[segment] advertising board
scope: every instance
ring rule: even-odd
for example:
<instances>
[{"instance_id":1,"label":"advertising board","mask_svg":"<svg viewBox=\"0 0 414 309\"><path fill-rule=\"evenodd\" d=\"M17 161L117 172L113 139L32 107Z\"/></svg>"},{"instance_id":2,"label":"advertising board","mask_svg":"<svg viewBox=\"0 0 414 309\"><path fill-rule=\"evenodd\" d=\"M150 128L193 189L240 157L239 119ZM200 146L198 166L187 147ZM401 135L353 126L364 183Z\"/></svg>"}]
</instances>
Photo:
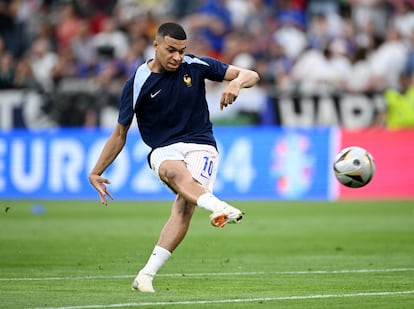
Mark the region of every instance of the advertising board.
<instances>
[{"instance_id":1,"label":"advertising board","mask_svg":"<svg viewBox=\"0 0 414 309\"><path fill-rule=\"evenodd\" d=\"M214 192L220 197L227 199L311 199L324 200L333 198L330 184L332 177L330 169L331 161L332 137L336 130L328 128L234 127L219 127L215 129L221 160ZM92 168L107 138L111 132L103 130L68 129L34 131L20 130L3 131L0 135L0 199L97 199L97 194L88 182L88 173ZM153 174L147 164L148 147L144 144L135 130L131 130L125 148L104 175L111 180L110 191L116 199L172 199L172 194Z\"/></svg>"}]
</instances>

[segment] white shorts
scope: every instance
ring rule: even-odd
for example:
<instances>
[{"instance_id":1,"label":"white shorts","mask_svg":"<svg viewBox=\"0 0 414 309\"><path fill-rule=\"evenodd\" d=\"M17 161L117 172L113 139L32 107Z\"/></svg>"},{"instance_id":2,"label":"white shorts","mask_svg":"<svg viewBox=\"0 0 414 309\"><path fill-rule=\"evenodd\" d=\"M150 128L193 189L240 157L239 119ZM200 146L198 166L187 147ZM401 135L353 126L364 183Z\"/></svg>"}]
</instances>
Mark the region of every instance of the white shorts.
<instances>
[{"instance_id":1,"label":"white shorts","mask_svg":"<svg viewBox=\"0 0 414 309\"><path fill-rule=\"evenodd\" d=\"M179 160L184 161L193 178L205 187L211 192L213 191L213 187L216 177L219 159L217 150L213 146L200 144L179 142L179 143L172 144L167 146L154 149L151 154L149 159L151 168L155 174L157 178L161 180L159 174L159 168L162 162L166 160Z\"/></svg>"}]
</instances>

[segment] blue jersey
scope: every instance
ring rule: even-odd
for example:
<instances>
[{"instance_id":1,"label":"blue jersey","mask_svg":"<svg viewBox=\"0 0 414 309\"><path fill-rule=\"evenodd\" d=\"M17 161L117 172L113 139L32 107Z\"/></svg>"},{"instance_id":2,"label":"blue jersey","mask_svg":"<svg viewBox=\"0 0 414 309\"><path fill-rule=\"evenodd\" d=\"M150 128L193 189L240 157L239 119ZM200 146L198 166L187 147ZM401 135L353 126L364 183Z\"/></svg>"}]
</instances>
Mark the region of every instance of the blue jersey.
<instances>
[{"instance_id":1,"label":"blue jersey","mask_svg":"<svg viewBox=\"0 0 414 309\"><path fill-rule=\"evenodd\" d=\"M212 124L210 120L208 106L205 95L205 79L216 81L223 81L228 65L210 57L198 57L191 55L185 55L183 61L177 70L173 72L155 73L151 71L146 63L142 64L135 73L126 83L121 94L119 115L118 122L125 126L130 125L135 113L142 140L153 149L179 142L206 144L216 147L216 143L212 131Z\"/></svg>"}]
</instances>

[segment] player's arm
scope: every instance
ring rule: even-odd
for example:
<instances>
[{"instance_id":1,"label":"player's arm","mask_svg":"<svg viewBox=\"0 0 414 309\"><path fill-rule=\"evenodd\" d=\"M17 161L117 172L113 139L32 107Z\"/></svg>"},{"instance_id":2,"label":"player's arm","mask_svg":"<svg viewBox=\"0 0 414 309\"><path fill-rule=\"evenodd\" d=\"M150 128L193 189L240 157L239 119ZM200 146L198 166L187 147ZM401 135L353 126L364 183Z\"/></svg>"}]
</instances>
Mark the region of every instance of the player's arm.
<instances>
[{"instance_id":1,"label":"player's arm","mask_svg":"<svg viewBox=\"0 0 414 309\"><path fill-rule=\"evenodd\" d=\"M229 65L223 80L230 81L222 93L220 104L220 108L221 110L228 105L233 103L237 98L241 88L249 88L255 85L260 79L260 78L257 72L251 70L245 69L240 68L232 65Z\"/></svg>"},{"instance_id":2,"label":"player's arm","mask_svg":"<svg viewBox=\"0 0 414 309\"><path fill-rule=\"evenodd\" d=\"M99 157L95 166L92 170L89 175L89 180L93 187L97 190L102 204L107 205L106 195L113 199L112 195L108 191L105 184L110 184L110 180L100 177L107 168L116 158L123 148L126 142L126 138L129 126L125 126L118 123L115 128L111 135L108 139Z\"/></svg>"}]
</instances>

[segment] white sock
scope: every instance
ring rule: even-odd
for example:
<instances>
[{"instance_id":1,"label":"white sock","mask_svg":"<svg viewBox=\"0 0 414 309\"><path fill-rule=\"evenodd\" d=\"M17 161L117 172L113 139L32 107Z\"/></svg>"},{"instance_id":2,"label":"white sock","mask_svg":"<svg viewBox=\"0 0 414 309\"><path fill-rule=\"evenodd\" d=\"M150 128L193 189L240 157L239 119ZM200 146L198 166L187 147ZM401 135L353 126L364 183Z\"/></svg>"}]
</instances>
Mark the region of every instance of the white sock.
<instances>
[{"instance_id":1,"label":"white sock","mask_svg":"<svg viewBox=\"0 0 414 309\"><path fill-rule=\"evenodd\" d=\"M197 205L202 208L207 210L213 212L216 210L218 203L219 205L220 200L210 192L209 192L202 194L197 200Z\"/></svg>"},{"instance_id":2,"label":"white sock","mask_svg":"<svg viewBox=\"0 0 414 309\"><path fill-rule=\"evenodd\" d=\"M152 253L147 262L147 263L141 271L141 272L154 276L162 266L169 258L171 256L171 252L157 245L156 245Z\"/></svg>"}]
</instances>

